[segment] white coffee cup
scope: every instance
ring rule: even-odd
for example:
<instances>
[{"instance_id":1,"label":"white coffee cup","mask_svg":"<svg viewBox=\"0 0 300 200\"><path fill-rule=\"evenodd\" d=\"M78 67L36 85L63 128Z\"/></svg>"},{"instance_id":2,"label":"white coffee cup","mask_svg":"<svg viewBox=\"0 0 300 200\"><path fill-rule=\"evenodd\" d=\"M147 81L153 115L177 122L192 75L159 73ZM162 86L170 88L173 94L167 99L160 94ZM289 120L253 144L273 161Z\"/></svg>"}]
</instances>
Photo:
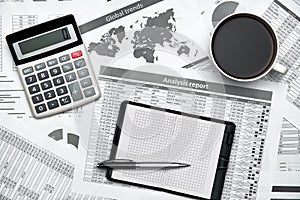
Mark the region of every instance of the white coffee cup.
<instances>
[{"instance_id":1,"label":"white coffee cup","mask_svg":"<svg viewBox=\"0 0 300 200\"><path fill-rule=\"evenodd\" d=\"M286 74L288 69L288 68L282 65L277 62L279 49L278 40L275 32L269 24L262 18L253 14L247 13L236 13L228 16L218 23L213 32L210 42L210 57L213 64L223 75L233 80L245 82L258 80L267 74L272 70L274 70L282 74Z\"/></svg>"}]
</instances>

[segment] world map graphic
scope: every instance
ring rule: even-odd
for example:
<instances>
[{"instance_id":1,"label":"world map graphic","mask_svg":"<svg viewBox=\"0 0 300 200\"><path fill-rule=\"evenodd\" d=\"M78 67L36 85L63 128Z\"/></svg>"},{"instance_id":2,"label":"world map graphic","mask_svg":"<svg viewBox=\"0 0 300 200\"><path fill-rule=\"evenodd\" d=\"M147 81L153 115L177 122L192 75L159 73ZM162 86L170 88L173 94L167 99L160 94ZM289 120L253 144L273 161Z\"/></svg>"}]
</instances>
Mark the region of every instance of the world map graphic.
<instances>
[{"instance_id":1,"label":"world map graphic","mask_svg":"<svg viewBox=\"0 0 300 200\"><path fill-rule=\"evenodd\" d=\"M111 28L108 32L100 36L100 41L96 42L92 42L88 44L88 53L95 52L99 55L103 56L112 57L114 58L121 49L121 44L125 41L129 41L130 47L133 53L134 58L142 58L148 63L153 63L159 60L159 56L154 54L158 48L165 48L170 50L174 52L179 56L184 54L187 56L196 56L199 50L195 49L191 50L193 47L193 42L190 41L181 37L178 38L176 32L176 22L174 10L172 8L160 13L155 11L155 16L153 17L144 16L143 18L146 22L141 22L140 20L136 20L133 24L127 27L121 25L115 28ZM134 24L139 24L139 30L134 29ZM133 31L133 34L127 34L131 31ZM189 55L192 53L194 55Z\"/></svg>"}]
</instances>

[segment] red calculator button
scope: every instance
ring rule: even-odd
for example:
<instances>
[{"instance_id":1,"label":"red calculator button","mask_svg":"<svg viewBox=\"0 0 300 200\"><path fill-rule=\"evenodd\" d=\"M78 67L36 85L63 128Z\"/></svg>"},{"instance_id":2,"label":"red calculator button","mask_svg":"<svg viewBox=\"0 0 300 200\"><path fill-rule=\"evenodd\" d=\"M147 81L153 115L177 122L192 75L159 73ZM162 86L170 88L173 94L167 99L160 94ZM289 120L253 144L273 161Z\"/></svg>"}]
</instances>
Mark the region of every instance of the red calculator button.
<instances>
[{"instance_id":1,"label":"red calculator button","mask_svg":"<svg viewBox=\"0 0 300 200\"><path fill-rule=\"evenodd\" d=\"M80 50L72 53L71 52L71 56L73 59L78 57L82 56L82 51Z\"/></svg>"}]
</instances>

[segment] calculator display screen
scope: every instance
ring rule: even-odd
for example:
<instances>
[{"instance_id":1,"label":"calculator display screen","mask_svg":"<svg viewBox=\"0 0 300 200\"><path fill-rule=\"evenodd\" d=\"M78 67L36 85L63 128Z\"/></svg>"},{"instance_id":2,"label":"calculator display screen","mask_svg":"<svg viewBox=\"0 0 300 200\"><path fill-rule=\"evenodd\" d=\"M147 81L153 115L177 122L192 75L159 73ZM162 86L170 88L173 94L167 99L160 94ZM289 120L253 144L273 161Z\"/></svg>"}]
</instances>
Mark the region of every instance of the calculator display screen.
<instances>
[{"instance_id":1,"label":"calculator display screen","mask_svg":"<svg viewBox=\"0 0 300 200\"><path fill-rule=\"evenodd\" d=\"M45 53L47 53L51 51L75 42L79 40L77 36L74 28L72 24L70 24L51 30L45 32L22 40L14 43L12 44L14 49L16 53L17 58L20 60L38 55Z\"/></svg>"},{"instance_id":2,"label":"calculator display screen","mask_svg":"<svg viewBox=\"0 0 300 200\"><path fill-rule=\"evenodd\" d=\"M64 28L53 31L33 38L19 43L19 46L22 54L27 54L34 51L47 47L51 46L64 41L69 40L71 39L70 34L67 27L64 27Z\"/></svg>"}]
</instances>

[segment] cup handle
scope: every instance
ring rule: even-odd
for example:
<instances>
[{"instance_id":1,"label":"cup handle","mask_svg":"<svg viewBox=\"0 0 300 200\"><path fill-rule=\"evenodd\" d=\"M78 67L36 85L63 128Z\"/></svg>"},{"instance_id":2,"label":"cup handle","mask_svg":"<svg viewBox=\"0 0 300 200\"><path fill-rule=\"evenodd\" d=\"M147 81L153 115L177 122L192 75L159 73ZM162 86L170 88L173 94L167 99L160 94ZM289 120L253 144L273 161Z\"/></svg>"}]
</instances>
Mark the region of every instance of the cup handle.
<instances>
[{"instance_id":1,"label":"cup handle","mask_svg":"<svg viewBox=\"0 0 300 200\"><path fill-rule=\"evenodd\" d=\"M287 73L288 70L289 69L281 64L277 63L276 62L273 68L273 70L274 70L284 75Z\"/></svg>"}]
</instances>

